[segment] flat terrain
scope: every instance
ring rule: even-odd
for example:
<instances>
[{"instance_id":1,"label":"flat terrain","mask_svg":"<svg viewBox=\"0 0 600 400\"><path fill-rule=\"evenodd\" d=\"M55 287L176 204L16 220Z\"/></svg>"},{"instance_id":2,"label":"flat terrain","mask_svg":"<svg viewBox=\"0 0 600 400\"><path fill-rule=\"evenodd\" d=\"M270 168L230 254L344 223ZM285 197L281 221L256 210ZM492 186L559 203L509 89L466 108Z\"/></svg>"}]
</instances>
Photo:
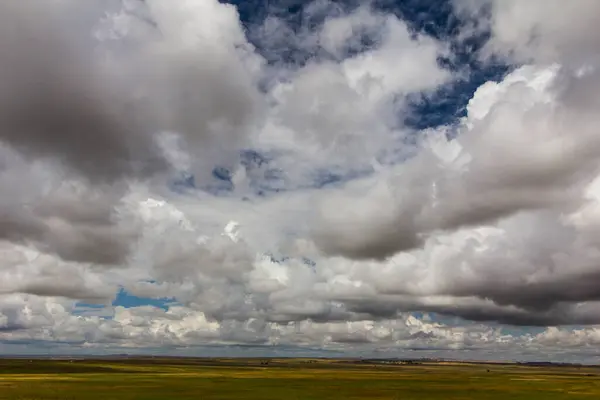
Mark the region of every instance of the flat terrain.
<instances>
[{"instance_id":1,"label":"flat terrain","mask_svg":"<svg viewBox=\"0 0 600 400\"><path fill-rule=\"evenodd\" d=\"M387 365L345 360L283 359L193 359L171 358L137 358L113 360L18 360L0 359L0 399L21 400L39 400L100 399L104 400L135 399L284 399L288 400L333 399L539 399L545 400L568 399L600 399L600 367L536 367L515 365L423 362L418 364Z\"/></svg>"}]
</instances>

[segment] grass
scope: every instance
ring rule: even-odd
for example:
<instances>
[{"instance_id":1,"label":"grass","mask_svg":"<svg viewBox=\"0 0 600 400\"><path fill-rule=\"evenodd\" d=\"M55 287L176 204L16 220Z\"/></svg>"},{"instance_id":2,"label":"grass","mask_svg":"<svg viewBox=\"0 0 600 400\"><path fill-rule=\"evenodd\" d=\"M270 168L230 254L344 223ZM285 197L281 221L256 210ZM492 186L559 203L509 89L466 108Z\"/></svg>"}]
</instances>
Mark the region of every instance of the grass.
<instances>
[{"instance_id":1,"label":"grass","mask_svg":"<svg viewBox=\"0 0 600 400\"><path fill-rule=\"evenodd\" d=\"M202 399L284 399L288 400L337 399L519 399L525 400L600 399L600 370L592 367L531 367L512 365L455 364L449 365L426 363L415 365L373 365L337 360L273 359L264 366L264 360L252 359L145 359L58 361L50 360L0 360L0 399L20 400L121 399L135 400Z\"/></svg>"}]
</instances>

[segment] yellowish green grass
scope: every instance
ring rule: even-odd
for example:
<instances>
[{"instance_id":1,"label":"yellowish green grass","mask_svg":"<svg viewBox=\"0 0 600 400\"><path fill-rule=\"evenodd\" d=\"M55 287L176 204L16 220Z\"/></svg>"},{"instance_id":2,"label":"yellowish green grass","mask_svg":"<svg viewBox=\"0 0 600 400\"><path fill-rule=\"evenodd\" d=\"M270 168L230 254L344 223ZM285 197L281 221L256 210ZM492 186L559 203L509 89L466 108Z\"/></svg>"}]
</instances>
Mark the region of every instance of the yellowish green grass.
<instances>
[{"instance_id":1,"label":"yellowish green grass","mask_svg":"<svg viewBox=\"0 0 600 400\"><path fill-rule=\"evenodd\" d=\"M545 368L511 365L443 364L427 363L416 365L368 365L339 360L281 359L270 360L266 366L264 360L220 359L136 359L115 361L99 360L56 361L46 360L0 360L0 399L20 400L115 399L272 399L301 400L322 399L531 399L557 400L562 399L600 399L600 370L593 368L559 367Z\"/></svg>"}]
</instances>

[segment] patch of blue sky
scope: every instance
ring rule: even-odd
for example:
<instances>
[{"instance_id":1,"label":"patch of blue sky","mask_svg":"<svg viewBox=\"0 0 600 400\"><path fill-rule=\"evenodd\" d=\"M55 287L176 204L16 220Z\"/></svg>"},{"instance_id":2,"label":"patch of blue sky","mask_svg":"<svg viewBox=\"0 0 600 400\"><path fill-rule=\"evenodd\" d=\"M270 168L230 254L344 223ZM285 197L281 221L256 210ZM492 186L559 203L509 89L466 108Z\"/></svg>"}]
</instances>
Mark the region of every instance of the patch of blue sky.
<instances>
[{"instance_id":1,"label":"patch of blue sky","mask_svg":"<svg viewBox=\"0 0 600 400\"><path fill-rule=\"evenodd\" d=\"M316 167L307 171L299 182L293 182L287 179L284 169L274 168L265 170L265 173L260 176L254 176L250 178L250 186L255 192L256 196L266 196L282 192L306 189L319 189L341 185L352 180L367 176L373 172L372 166L362 169L356 169L344 170L335 166L327 167Z\"/></svg>"},{"instance_id":2,"label":"patch of blue sky","mask_svg":"<svg viewBox=\"0 0 600 400\"><path fill-rule=\"evenodd\" d=\"M212 175L216 180L223 182L231 183L232 181L232 172L228 169L224 167L216 166L218 167L213 168Z\"/></svg>"},{"instance_id":3,"label":"patch of blue sky","mask_svg":"<svg viewBox=\"0 0 600 400\"><path fill-rule=\"evenodd\" d=\"M285 191L312 188L321 188L334 185L342 184L351 180L368 176L374 170L370 165L362 168L345 169L335 165L320 167L309 168L299 183L291 184L291 180L287 179L285 170L277 166L277 156L263 157L256 151L252 151L253 159L249 161L242 157L240 166L245 168L248 187L252 190L255 196L265 196ZM172 183L170 188L179 193L195 188L205 191L217 196L230 194L235 188L233 181L233 172L228 168L217 166L212 171L212 181L200 187L196 186L192 176L183 176ZM244 152L248 154L248 149Z\"/></svg>"},{"instance_id":4,"label":"patch of blue sky","mask_svg":"<svg viewBox=\"0 0 600 400\"><path fill-rule=\"evenodd\" d=\"M363 178L368 176L374 172L373 166L366 166L362 168L356 168L348 170L336 166L332 166L329 168L316 168L311 174L313 184L312 187L321 188L344 184L345 183L357 179Z\"/></svg>"},{"instance_id":5,"label":"patch of blue sky","mask_svg":"<svg viewBox=\"0 0 600 400\"><path fill-rule=\"evenodd\" d=\"M269 154L265 152L260 152L256 150L250 149L245 149L240 152L240 164L248 168L254 168L263 166L263 164L267 163L271 158Z\"/></svg>"},{"instance_id":6,"label":"patch of blue sky","mask_svg":"<svg viewBox=\"0 0 600 400\"><path fill-rule=\"evenodd\" d=\"M419 130L454 124L466 115L468 101L472 98L474 93L479 86L488 81L500 81L509 71L508 67L500 64L495 64L471 71L468 77L463 78L447 83L431 93L416 93L409 96L409 109L404 118L404 125Z\"/></svg>"},{"instance_id":7,"label":"patch of blue sky","mask_svg":"<svg viewBox=\"0 0 600 400\"><path fill-rule=\"evenodd\" d=\"M270 253L266 255L269 257L270 261L277 264L283 264L293 259L292 257L279 255L279 256ZM317 263L307 257L300 257L299 260L300 261L314 272L315 272L317 267Z\"/></svg>"},{"instance_id":8,"label":"patch of blue sky","mask_svg":"<svg viewBox=\"0 0 600 400\"><path fill-rule=\"evenodd\" d=\"M536 335L541 333L547 328L543 327L525 326L526 327L520 326L498 325L498 327L503 335L509 335L515 337L527 335Z\"/></svg>"},{"instance_id":9,"label":"patch of blue sky","mask_svg":"<svg viewBox=\"0 0 600 400\"><path fill-rule=\"evenodd\" d=\"M196 189L196 183L194 175L188 172L183 171L178 173L176 177L172 179L169 183L169 188L174 192L182 194L192 190Z\"/></svg>"},{"instance_id":10,"label":"patch of blue sky","mask_svg":"<svg viewBox=\"0 0 600 400\"><path fill-rule=\"evenodd\" d=\"M140 297L133 295L129 293L123 288L121 288L112 303L113 306L121 306L127 308L137 307L142 306L151 306L162 309L166 310L172 305L176 303L173 298L150 298Z\"/></svg>"},{"instance_id":11,"label":"patch of blue sky","mask_svg":"<svg viewBox=\"0 0 600 400\"><path fill-rule=\"evenodd\" d=\"M262 159L259 167L255 164L243 163L239 166L246 168L247 187L251 190L241 194L247 198L254 196L263 197L289 191L307 189L319 189L327 187L339 186L350 181L367 177L376 171L371 164L348 169L337 165L309 166L299 179L289 179L284 168L278 167L277 156ZM192 175L182 174L170 183L170 189L177 193L184 194L189 191L198 189L216 196L230 196L235 189L235 185L232 179L234 173L225 167L217 166L213 168L211 181L201 186L197 186ZM409 136L396 146L386 148L376 159L381 165L390 165L402 163L412 156L416 150L416 146L406 144L412 140Z\"/></svg>"},{"instance_id":12,"label":"patch of blue sky","mask_svg":"<svg viewBox=\"0 0 600 400\"><path fill-rule=\"evenodd\" d=\"M79 309L101 309L105 307L105 305L103 304L97 304L91 303L79 302L76 304L76 308Z\"/></svg>"},{"instance_id":13,"label":"patch of blue sky","mask_svg":"<svg viewBox=\"0 0 600 400\"><path fill-rule=\"evenodd\" d=\"M215 166L212 171L212 181L206 185L202 187L202 189L215 195L226 195L234 189L234 185L232 181L232 172L227 168L220 166Z\"/></svg>"}]
</instances>

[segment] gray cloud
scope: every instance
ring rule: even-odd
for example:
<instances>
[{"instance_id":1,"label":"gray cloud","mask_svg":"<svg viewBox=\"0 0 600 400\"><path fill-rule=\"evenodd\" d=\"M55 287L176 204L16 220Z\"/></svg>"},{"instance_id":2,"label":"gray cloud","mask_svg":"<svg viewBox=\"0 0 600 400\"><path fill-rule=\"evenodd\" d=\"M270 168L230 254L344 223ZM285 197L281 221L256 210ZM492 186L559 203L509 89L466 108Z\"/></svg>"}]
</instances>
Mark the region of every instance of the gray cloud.
<instances>
[{"instance_id":1,"label":"gray cloud","mask_svg":"<svg viewBox=\"0 0 600 400\"><path fill-rule=\"evenodd\" d=\"M247 41L236 10L233 6L194 1L176 8L162 0L149 1L124 3L121 9L103 19L97 30L97 36L102 37L100 48L110 56L118 68L116 75L138 94L137 103L155 131L169 131L180 136L186 153L190 155L186 168L195 174L197 182L209 180L212 168L217 165L233 168L239 160L239 151L249 145L261 116L263 100L257 88L262 60Z\"/></svg>"},{"instance_id":2,"label":"gray cloud","mask_svg":"<svg viewBox=\"0 0 600 400\"><path fill-rule=\"evenodd\" d=\"M66 260L112 265L125 263L137 236L135 224L125 227L124 216L115 214L132 181L146 181L168 171L169 166L191 170L199 183L211 178L211 170L216 164L232 165L238 158L238 151L245 143L258 102L253 79L241 58L253 58L252 49L247 45L234 8L216 6L214 15L229 32L217 37L199 21L186 21L190 18L202 18L201 10L211 11L213 4L190 5L190 9L165 10L165 2L107 2L101 7L66 0L51 3L29 1L0 5L0 141L6 146L2 184L19 186L15 194L2 201L0 238L21 243L31 243L39 249L57 254ZM168 152L156 135L168 130L183 137L186 152L193 154L190 166ZM62 179L76 180L78 185L90 187L71 192L55 183ZM45 172L33 171L10 149L15 150ZM54 182L53 186L42 180L49 178ZM25 185L42 187L24 190Z\"/></svg>"},{"instance_id":3,"label":"gray cloud","mask_svg":"<svg viewBox=\"0 0 600 400\"><path fill-rule=\"evenodd\" d=\"M91 60L80 56L81 53L59 28L60 19L47 3L26 1L15 4L2 4L1 21L2 31L0 43L1 66L0 109L0 139L28 155L55 158L92 180L113 181L124 176L139 175L144 176L164 168L165 162L148 126L141 119L128 94L120 91L115 82L111 82Z\"/></svg>"},{"instance_id":4,"label":"gray cloud","mask_svg":"<svg viewBox=\"0 0 600 400\"><path fill-rule=\"evenodd\" d=\"M399 167L392 178L381 180L355 196L356 189L341 191L337 198L327 198L321 211L322 221L317 230L317 242L326 253L361 258L385 258L397 252L410 249L421 244L420 239L436 232L486 224L523 212L544 209L558 209L571 213L584 203L583 193L599 172L594 161L600 152L600 143L594 133L595 118L569 102L579 96L566 86L577 80L573 71L552 69L536 71L523 67L498 85L480 88L471 103L469 116L459 128L458 138L449 143L445 138L445 130L433 135L432 141L423 143L422 153Z\"/></svg>"},{"instance_id":5,"label":"gray cloud","mask_svg":"<svg viewBox=\"0 0 600 400\"><path fill-rule=\"evenodd\" d=\"M53 175L46 170L44 162L30 164L18 158L12 158L11 166L0 173L0 185L6 194L0 202L0 239L16 243L35 246L39 250L55 254L66 260L87 263L115 265L124 263L137 236L135 224L127 220L127 213L123 211L120 199L124 189L117 186L90 188L84 180L61 180L60 175Z\"/></svg>"}]
</instances>

